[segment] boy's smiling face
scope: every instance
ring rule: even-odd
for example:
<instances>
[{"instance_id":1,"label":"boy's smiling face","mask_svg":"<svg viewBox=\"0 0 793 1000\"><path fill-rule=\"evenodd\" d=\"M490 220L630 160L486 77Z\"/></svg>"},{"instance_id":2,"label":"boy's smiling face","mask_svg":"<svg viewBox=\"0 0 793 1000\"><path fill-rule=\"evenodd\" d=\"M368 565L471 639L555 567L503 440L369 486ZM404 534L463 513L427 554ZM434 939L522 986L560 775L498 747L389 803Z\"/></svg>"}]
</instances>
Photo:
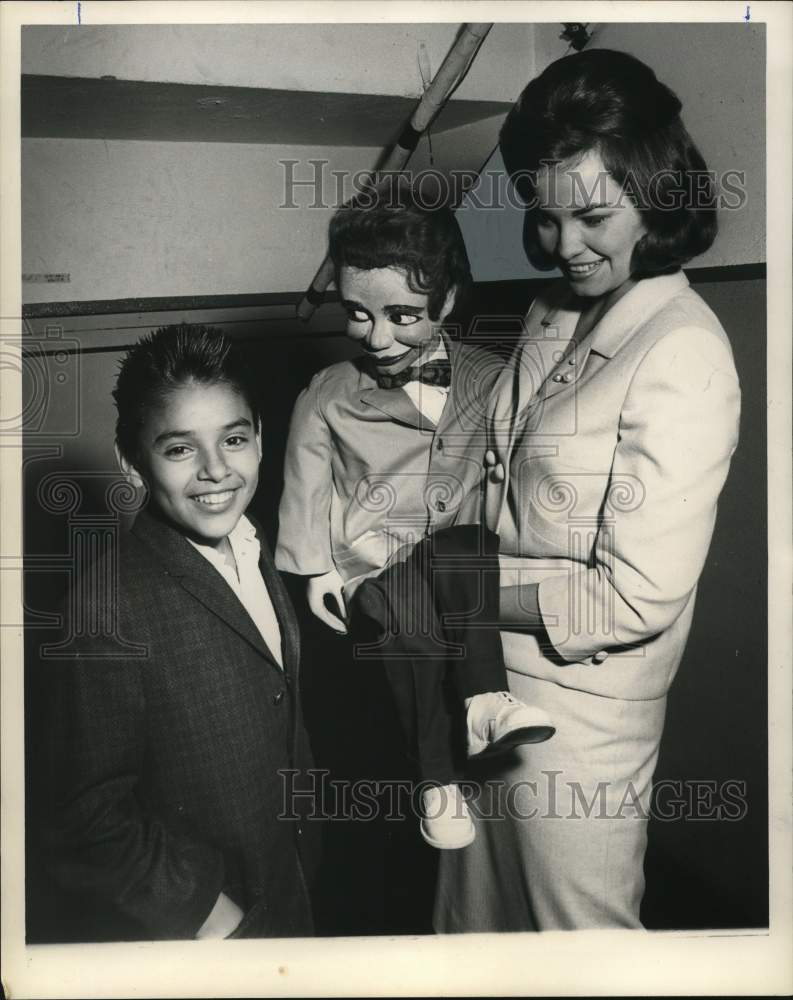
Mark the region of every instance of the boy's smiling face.
<instances>
[{"instance_id":1,"label":"boy's smiling face","mask_svg":"<svg viewBox=\"0 0 793 1000\"><path fill-rule=\"evenodd\" d=\"M181 532L199 543L221 547L250 503L257 486L261 449L261 438L246 400L233 386L225 383L201 384L191 381L171 391L158 403L150 407L138 436L138 456L134 465L124 459L119 459L124 470L138 486L142 480L148 488L151 502Z\"/></svg>"},{"instance_id":2,"label":"boy's smiling face","mask_svg":"<svg viewBox=\"0 0 793 1000\"><path fill-rule=\"evenodd\" d=\"M347 335L359 343L362 349L383 372L395 373L412 364L434 340L437 327L453 308L455 292L450 292L439 317L433 321L428 315L428 295L411 290L406 271L395 267L376 268L364 270L344 265L339 276L339 293L347 313Z\"/></svg>"}]
</instances>

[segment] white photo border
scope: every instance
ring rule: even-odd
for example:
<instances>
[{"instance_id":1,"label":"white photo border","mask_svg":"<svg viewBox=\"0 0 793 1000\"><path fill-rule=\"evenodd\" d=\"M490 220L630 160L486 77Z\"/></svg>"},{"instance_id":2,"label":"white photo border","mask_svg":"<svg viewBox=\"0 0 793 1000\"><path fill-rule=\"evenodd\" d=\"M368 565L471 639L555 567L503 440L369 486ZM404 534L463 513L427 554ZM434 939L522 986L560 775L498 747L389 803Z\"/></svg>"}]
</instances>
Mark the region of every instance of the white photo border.
<instances>
[{"instance_id":1,"label":"white photo border","mask_svg":"<svg viewBox=\"0 0 793 1000\"><path fill-rule=\"evenodd\" d=\"M791 849L791 662L791 593L793 556L791 490L791 156L793 4L751 3L751 18L767 25L768 399L768 523L775 536L769 550L769 728L771 887L770 930L683 932L593 932L373 938L25 946L24 865L23 661L21 629L0 627L2 663L2 982L10 997L139 997L507 995L778 995L793 992L793 853ZM587 22L733 22L745 17L746 3L660 2L391 2L364 6L354 2L150 2L124 3L77 0L73 2L5 2L0 9L2 46L1 79L2 230L0 234L0 323L21 323L20 182L20 25L71 23L86 23L186 23L354 21L402 22L549 21L578 17ZM21 467L19 448L1 448L0 555L21 555ZM1 622L21 621L21 573L3 572ZM20 413L20 379L2 371L2 413Z\"/></svg>"}]
</instances>

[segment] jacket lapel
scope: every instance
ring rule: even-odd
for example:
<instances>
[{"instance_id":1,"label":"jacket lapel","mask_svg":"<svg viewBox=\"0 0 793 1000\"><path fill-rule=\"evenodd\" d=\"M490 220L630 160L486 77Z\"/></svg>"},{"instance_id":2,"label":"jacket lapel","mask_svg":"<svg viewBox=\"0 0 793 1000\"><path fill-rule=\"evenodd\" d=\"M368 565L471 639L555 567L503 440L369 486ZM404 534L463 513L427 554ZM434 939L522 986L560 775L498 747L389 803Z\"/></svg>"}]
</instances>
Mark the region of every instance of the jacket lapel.
<instances>
[{"instance_id":1,"label":"jacket lapel","mask_svg":"<svg viewBox=\"0 0 793 1000\"><path fill-rule=\"evenodd\" d=\"M518 378L520 369L518 349L498 377L489 401L487 418L488 440L487 445L508 474L511 453L515 442L515 428L519 390ZM492 530L497 531L502 509L506 498L508 484L505 477L504 482L498 483L487 472L484 493L484 522Z\"/></svg>"},{"instance_id":2,"label":"jacket lapel","mask_svg":"<svg viewBox=\"0 0 793 1000\"><path fill-rule=\"evenodd\" d=\"M437 428L429 420L427 425L441 435L450 427L472 429L476 421L481 421L483 405L487 403L483 386L483 377L488 374L488 369L482 365L487 353L475 349L467 351L460 342L451 340L444 334L444 341L451 368L451 376L450 391Z\"/></svg>"},{"instance_id":3,"label":"jacket lapel","mask_svg":"<svg viewBox=\"0 0 793 1000\"><path fill-rule=\"evenodd\" d=\"M540 304L535 299L525 318L523 335L508 364L501 374L492 393L488 410L488 444L506 473L502 483L488 479L485 495L485 522L491 529L497 531L507 500L509 485L509 470L513 452L521 431L531 419L531 412L552 371L558 364L558 356L564 348L563 338L571 335L568 330L574 328L575 320L558 306L549 313L538 313L536 306ZM550 314L555 314L555 323L548 319ZM554 300L558 299L558 291L553 289Z\"/></svg>"},{"instance_id":4,"label":"jacket lapel","mask_svg":"<svg viewBox=\"0 0 793 1000\"><path fill-rule=\"evenodd\" d=\"M163 566L167 574L213 615L222 620L224 624L235 631L278 669L278 663L245 609L225 580L187 540L184 536L145 509L136 518L132 532L151 549L154 556ZM270 582L265 579L272 597ZM283 657L286 661L286 643Z\"/></svg>"},{"instance_id":5,"label":"jacket lapel","mask_svg":"<svg viewBox=\"0 0 793 1000\"><path fill-rule=\"evenodd\" d=\"M281 634L283 664L285 673L293 678L297 676L300 659L300 640L298 623L292 604L259 524L248 513L248 517L254 525L260 545L260 554L259 567L270 597L278 622Z\"/></svg>"},{"instance_id":6,"label":"jacket lapel","mask_svg":"<svg viewBox=\"0 0 793 1000\"><path fill-rule=\"evenodd\" d=\"M576 378L582 366L583 354L580 344L569 353L580 311L564 302L537 318L528 332L524 350L524 373L521 379L520 411L524 412L527 408L568 388ZM576 365L567 364L571 357Z\"/></svg>"},{"instance_id":7,"label":"jacket lapel","mask_svg":"<svg viewBox=\"0 0 793 1000\"><path fill-rule=\"evenodd\" d=\"M498 484L489 481L485 501L486 524L496 531L507 500L510 462L515 445L522 429L531 425L531 411L544 401L562 392L574 389L577 382L597 364L601 366L614 356L639 326L670 299L689 286L688 280L682 271L674 274L643 279L613 306L570 355L561 357L575 330L580 311L574 308L569 290L562 282L551 293L551 307L535 317L534 302L527 315L524 335L510 363L496 383L488 411L489 442L505 471L505 482Z\"/></svg>"},{"instance_id":8,"label":"jacket lapel","mask_svg":"<svg viewBox=\"0 0 793 1000\"><path fill-rule=\"evenodd\" d=\"M648 322L651 317L662 309L670 299L689 288L688 278L681 270L672 274L642 279L602 317L592 332L592 349L604 357L612 358L633 335L640 326Z\"/></svg>"},{"instance_id":9,"label":"jacket lapel","mask_svg":"<svg viewBox=\"0 0 793 1000\"><path fill-rule=\"evenodd\" d=\"M592 354L596 355L601 364L606 364L632 336L638 327L644 323L672 297L689 286L688 280L681 271L674 274L643 279L635 284L601 319L567 357L555 362L552 354L548 360L547 375L533 398L532 403L537 404L565 391L571 391L587 369ZM563 303L560 307L550 310L542 320L542 324L559 331L561 350L573 334L581 312Z\"/></svg>"},{"instance_id":10,"label":"jacket lapel","mask_svg":"<svg viewBox=\"0 0 793 1000\"><path fill-rule=\"evenodd\" d=\"M398 389L381 389L362 367L359 383L362 403L376 407L396 421L430 432L443 432L447 423L451 424L457 419L465 406L471 403L479 390L478 379L474 371L460 372L460 345L442 334L447 354L451 367L451 395L454 400L454 407L447 404L444 408L440 423L436 425L431 418L420 411L405 392Z\"/></svg>"},{"instance_id":11,"label":"jacket lapel","mask_svg":"<svg viewBox=\"0 0 793 1000\"><path fill-rule=\"evenodd\" d=\"M359 380L358 387L360 403L364 406L373 406L397 422L422 429L435 430L435 425L418 410L405 392L399 389L381 389L374 378L367 373L363 366L359 364Z\"/></svg>"},{"instance_id":12,"label":"jacket lapel","mask_svg":"<svg viewBox=\"0 0 793 1000\"><path fill-rule=\"evenodd\" d=\"M361 393L361 402L366 405L373 406L397 422L422 429L434 430L435 426L431 420L423 415L414 405L405 392L398 389L381 389L376 384Z\"/></svg>"}]
</instances>

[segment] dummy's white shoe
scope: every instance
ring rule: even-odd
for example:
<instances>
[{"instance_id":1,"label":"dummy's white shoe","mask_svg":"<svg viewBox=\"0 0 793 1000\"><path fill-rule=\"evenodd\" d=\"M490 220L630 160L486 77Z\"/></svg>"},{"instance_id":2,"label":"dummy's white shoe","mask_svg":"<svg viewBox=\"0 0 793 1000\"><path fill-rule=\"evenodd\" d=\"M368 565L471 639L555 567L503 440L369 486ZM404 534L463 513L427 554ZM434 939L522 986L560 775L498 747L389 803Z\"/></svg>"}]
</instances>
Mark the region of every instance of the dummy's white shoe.
<instances>
[{"instance_id":1,"label":"dummy's white shoe","mask_svg":"<svg viewBox=\"0 0 793 1000\"><path fill-rule=\"evenodd\" d=\"M422 796L422 804L424 815L420 825L421 833L425 841L433 847L439 849L460 849L469 845L475 838L475 828L460 788L457 784L442 785L425 789Z\"/></svg>"},{"instance_id":2,"label":"dummy's white shoe","mask_svg":"<svg viewBox=\"0 0 793 1000\"><path fill-rule=\"evenodd\" d=\"M543 742L553 736L555 728L546 711L519 701L506 691L479 694L472 698L467 713L468 758L479 758L507 751L522 744Z\"/></svg>"}]
</instances>

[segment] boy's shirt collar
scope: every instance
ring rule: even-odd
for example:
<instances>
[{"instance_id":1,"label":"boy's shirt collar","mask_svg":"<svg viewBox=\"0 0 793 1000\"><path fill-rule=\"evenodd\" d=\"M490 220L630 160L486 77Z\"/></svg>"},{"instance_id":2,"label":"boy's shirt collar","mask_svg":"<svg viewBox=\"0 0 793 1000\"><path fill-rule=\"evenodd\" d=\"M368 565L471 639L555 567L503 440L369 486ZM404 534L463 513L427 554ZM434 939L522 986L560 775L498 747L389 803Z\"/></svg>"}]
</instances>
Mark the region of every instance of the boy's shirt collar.
<instances>
[{"instance_id":1,"label":"boy's shirt collar","mask_svg":"<svg viewBox=\"0 0 793 1000\"><path fill-rule=\"evenodd\" d=\"M258 567L261 547L255 528L244 513L227 537L233 553L234 564L216 547L195 542L188 538L190 544L217 569L235 593L257 628L262 638L279 666L283 669L283 653L281 632L271 597Z\"/></svg>"},{"instance_id":2,"label":"boy's shirt collar","mask_svg":"<svg viewBox=\"0 0 793 1000\"><path fill-rule=\"evenodd\" d=\"M227 537L236 563L238 568L240 560L254 556L257 563L260 555L260 545L254 527L244 513ZM207 544L197 542L188 537L186 540L222 572L227 568L234 572L235 568L217 547Z\"/></svg>"}]
</instances>

